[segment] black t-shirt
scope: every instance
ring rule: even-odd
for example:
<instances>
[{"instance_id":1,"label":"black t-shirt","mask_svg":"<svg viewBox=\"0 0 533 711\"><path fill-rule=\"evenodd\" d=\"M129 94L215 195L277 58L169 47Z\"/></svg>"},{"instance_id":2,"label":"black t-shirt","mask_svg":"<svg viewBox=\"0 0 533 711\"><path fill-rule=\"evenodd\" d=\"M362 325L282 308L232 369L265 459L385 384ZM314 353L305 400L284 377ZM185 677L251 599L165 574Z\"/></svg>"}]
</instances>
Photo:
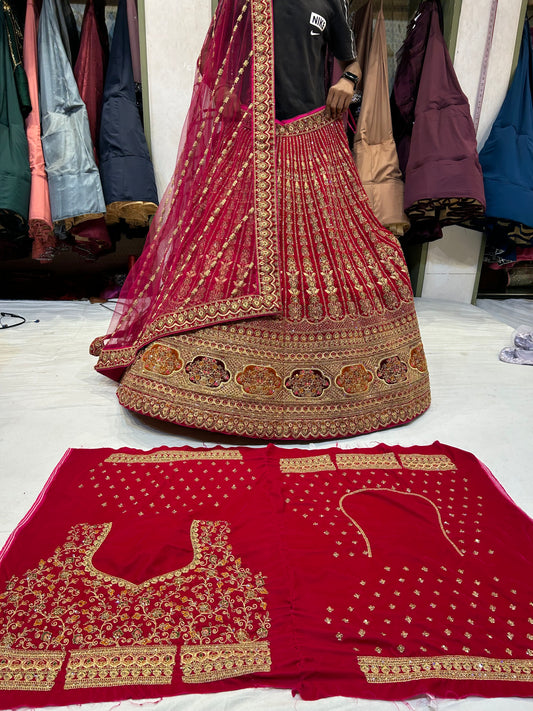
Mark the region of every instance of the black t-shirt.
<instances>
[{"instance_id":1,"label":"black t-shirt","mask_svg":"<svg viewBox=\"0 0 533 711\"><path fill-rule=\"evenodd\" d=\"M325 104L326 92L324 81L324 72L326 53L328 47L334 56L341 61L349 61L357 57L352 33L347 22L347 9L346 0L273 0L276 110L276 117L282 120L306 113Z\"/></svg>"}]
</instances>

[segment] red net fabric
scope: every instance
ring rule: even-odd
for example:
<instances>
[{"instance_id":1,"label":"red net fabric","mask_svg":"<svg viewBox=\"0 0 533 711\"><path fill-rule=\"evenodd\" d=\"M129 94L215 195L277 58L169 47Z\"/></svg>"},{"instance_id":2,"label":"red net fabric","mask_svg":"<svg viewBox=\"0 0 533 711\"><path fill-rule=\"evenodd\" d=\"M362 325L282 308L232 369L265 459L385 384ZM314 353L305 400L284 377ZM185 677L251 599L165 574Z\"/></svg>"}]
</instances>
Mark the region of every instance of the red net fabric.
<instances>
[{"instance_id":1,"label":"red net fabric","mask_svg":"<svg viewBox=\"0 0 533 711\"><path fill-rule=\"evenodd\" d=\"M126 279L103 350L121 349L125 366L131 362L136 351L157 337L231 320L276 313L280 306L277 259L274 154L274 135L271 9L268 1L233 0L219 5L200 55L191 104L184 128L174 174L153 220L144 252Z\"/></svg>"}]
</instances>

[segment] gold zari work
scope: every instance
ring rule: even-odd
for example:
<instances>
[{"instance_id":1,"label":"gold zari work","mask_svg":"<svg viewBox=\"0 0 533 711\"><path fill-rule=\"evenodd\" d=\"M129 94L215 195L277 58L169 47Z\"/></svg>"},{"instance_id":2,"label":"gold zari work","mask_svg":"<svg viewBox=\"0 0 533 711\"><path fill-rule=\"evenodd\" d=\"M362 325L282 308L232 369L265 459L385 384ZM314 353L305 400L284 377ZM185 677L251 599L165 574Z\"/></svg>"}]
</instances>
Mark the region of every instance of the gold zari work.
<instances>
[{"instance_id":1,"label":"gold zari work","mask_svg":"<svg viewBox=\"0 0 533 711\"><path fill-rule=\"evenodd\" d=\"M444 655L432 657L379 657L361 656L356 659L368 683L383 683L404 682L427 678L462 680L487 680L533 682L533 660L526 659L506 660L484 657Z\"/></svg>"},{"instance_id":2,"label":"gold zari work","mask_svg":"<svg viewBox=\"0 0 533 711\"><path fill-rule=\"evenodd\" d=\"M242 454L237 450L232 450L228 449L225 451L218 450L214 451L205 450L192 452L175 450L161 451L144 455L133 455L121 453L110 455L104 462L117 464L119 463L136 464L166 462L192 461L211 460L209 461L220 460L242 460Z\"/></svg>"},{"instance_id":3,"label":"gold zari work","mask_svg":"<svg viewBox=\"0 0 533 711\"><path fill-rule=\"evenodd\" d=\"M256 200L253 217L258 228L258 246L265 242L265 249L259 248L259 272L264 264L279 263L279 275L266 275L261 289L262 299L274 295L274 281L279 277L282 307L273 314L248 311L249 320L238 320L242 313L233 310L233 300L224 314L199 304L194 321L183 320L183 312L172 311L147 325L152 331L138 341L139 348L151 341L154 345L133 355L129 348L103 351L99 366L107 368L129 365L121 380L118 394L121 404L135 412L186 426L263 439L328 439L375 431L408 422L426 410L430 403L429 380L406 266L398 241L378 223L359 184L341 124L327 119L322 111L277 127L277 142L268 130L264 136L268 146L256 166L256 181L268 183L275 171L277 178L278 215L274 232L267 225L274 195L265 196L265 203ZM255 117L255 133L272 119L260 110ZM231 271L233 262L222 254L217 265ZM277 253L268 253L274 233L279 239Z\"/></svg>"},{"instance_id":4,"label":"gold zari work","mask_svg":"<svg viewBox=\"0 0 533 711\"><path fill-rule=\"evenodd\" d=\"M0 647L0 689L7 690L51 690L67 653L58 651L40 651L34 650L26 651Z\"/></svg>"},{"instance_id":5,"label":"gold zari work","mask_svg":"<svg viewBox=\"0 0 533 711\"><path fill-rule=\"evenodd\" d=\"M453 461L444 455L430 455L408 454L404 455L400 454L399 457L403 467L419 470L438 471L447 471L456 470L456 466Z\"/></svg>"},{"instance_id":6,"label":"gold zari work","mask_svg":"<svg viewBox=\"0 0 533 711\"><path fill-rule=\"evenodd\" d=\"M401 466L393 453L372 455L364 454L351 454L338 454L336 458L339 467L349 469L400 469Z\"/></svg>"},{"instance_id":7,"label":"gold zari work","mask_svg":"<svg viewBox=\"0 0 533 711\"><path fill-rule=\"evenodd\" d=\"M176 646L156 646L146 645L135 647L124 648L110 647L100 647L88 650L79 650L71 652L67 666L65 684L65 689L119 686L135 684L140 685L170 684L175 662Z\"/></svg>"},{"instance_id":8,"label":"gold zari work","mask_svg":"<svg viewBox=\"0 0 533 711\"><path fill-rule=\"evenodd\" d=\"M185 364L192 364L168 376L145 370L140 354L122 378L118 393L120 402L130 409L149 416L193 427L255 437L278 439L304 439L344 436L373 431L409 421L426 410L430 402L428 375L408 365L411 351L420 344L413 304L403 304L394 315L387 314L387 323L378 329L356 327L356 322L348 317L339 323L326 319L314 324L307 321L292 323L290 333L283 319L267 318L213 327L166 338L167 344L177 350ZM376 373L364 393L349 393L336 382L342 369L362 361L366 370ZM260 383L264 383L264 372L274 370L283 385L265 396L263 387L242 386L238 378L251 364ZM384 362L394 354L405 366L402 378L395 381L390 370L389 383L376 375ZM212 378L194 382L191 378L199 352L203 357L202 369L212 368Z\"/></svg>"},{"instance_id":9,"label":"gold zari work","mask_svg":"<svg viewBox=\"0 0 533 711\"><path fill-rule=\"evenodd\" d=\"M269 672L271 668L271 661L269 643L264 641L262 642L245 642L237 644L185 645L181 649L181 668L183 673L182 680L187 683L204 683L259 672Z\"/></svg>"},{"instance_id":10,"label":"gold zari work","mask_svg":"<svg viewBox=\"0 0 533 711\"><path fill-rule=\"evenodd\" d=\"M65 681L65 689L171 684L179 647L187 664L184 674L193 682L237 676L254 671L268 671L270 667L268 636L271 623L266 601L265 577L246 568L234 554L229 539L230 530L227 522L194 520L189 528L193 554L190 564L136 583L98 569L92 560L111 532L112 524L77 524L70 529L67 539L51 556L21 578L14 576L8 581L7 591L0 594L0 627L3 644L25 645L24 649L0 647L0 689L51 689L68 653ZM208 646L214 653L201 653ZM62 642L66 651L56 649Z\"/></svg>"},{"instance_id":11,"label":"gold zari work","mask_svg":"<svg viewBox=\"0 0 533 711\"><path fill-rule=\"evenodd\" d=\"M319 455L310 457L296 458L280 459L280 470L284 473L291 473L327 471L333 471L337 468L329 455Z\"/></svg>"}]
</instances>

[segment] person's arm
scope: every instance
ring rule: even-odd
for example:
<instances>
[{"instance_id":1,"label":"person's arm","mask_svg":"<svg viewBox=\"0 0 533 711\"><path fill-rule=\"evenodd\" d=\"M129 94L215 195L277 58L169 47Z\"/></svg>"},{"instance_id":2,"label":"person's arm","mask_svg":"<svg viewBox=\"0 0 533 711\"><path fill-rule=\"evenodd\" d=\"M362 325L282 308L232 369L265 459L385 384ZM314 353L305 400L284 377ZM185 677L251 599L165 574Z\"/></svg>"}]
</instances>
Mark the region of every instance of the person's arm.
<instances>
[{"instance_id":1,"label":"person's arm","mask_svg":"<svg viewBox=\"0 0 533 711\"><path fill-rule=\"evenodd\" d=\"M348 108L351 102L356 86L352 80L341 77L338 82L330 87L326 101L326 115L335 119L339 118ZM360 66L357 60L340 62L343 72L348 72L356 76L360 79L362 74Z\"/></svg>"}]
</instances>

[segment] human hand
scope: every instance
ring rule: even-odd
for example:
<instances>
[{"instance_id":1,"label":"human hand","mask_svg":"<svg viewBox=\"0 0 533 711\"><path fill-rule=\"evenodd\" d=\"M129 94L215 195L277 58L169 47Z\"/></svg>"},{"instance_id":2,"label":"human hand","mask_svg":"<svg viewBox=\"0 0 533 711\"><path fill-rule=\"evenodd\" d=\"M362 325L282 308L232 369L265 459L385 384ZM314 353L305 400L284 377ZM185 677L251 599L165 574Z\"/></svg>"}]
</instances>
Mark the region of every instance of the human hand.
<instances>
[{"instance_id":1,"label":"human hand","mask_svg":"<svg viewBox=\"0 0 533 711\"><path fill-rule=\"evenodd\" d=\"M340 78L338 82L330 87L326 101L326 117L336 119L341 117L343 113L347 110L352 100L354 93L354 86L353 82L345 78Z\"/></svg>"}]
</instances>

